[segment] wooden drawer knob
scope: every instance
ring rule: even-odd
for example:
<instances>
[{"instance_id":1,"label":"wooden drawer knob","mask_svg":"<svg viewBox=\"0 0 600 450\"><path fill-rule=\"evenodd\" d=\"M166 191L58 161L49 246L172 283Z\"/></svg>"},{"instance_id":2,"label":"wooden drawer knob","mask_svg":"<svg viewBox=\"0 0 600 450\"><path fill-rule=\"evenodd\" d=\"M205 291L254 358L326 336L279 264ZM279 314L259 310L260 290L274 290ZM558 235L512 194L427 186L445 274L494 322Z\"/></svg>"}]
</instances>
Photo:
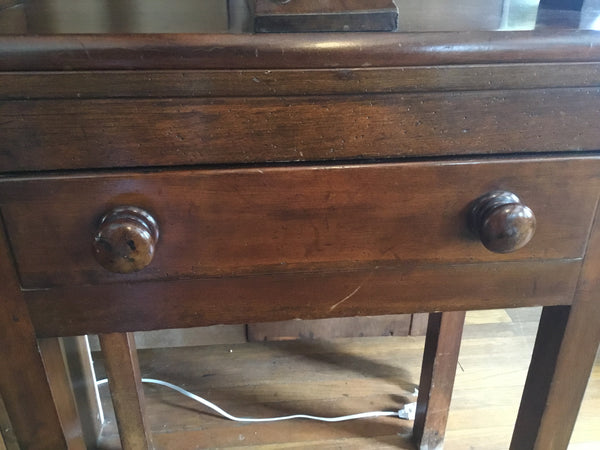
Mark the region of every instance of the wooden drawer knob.
<instances>
[{"instance_id":1,"label":"wooden drawer knob","mask_svg":"<svg viewBox=\"0 0 600 450\"><path fill-rule=\"evenodd\" d=\"M156 221L148 212L136 207L126 206L116 208L104 215L100 221L93 243L94 254L96 259L105 269L115 273L130 273L139 271L149 265L153 258L159 235L159 231Z\"/></svg>"},{"instance_id":2,"label":"wooden drawer knob","mask_svg":"<svg viewBox=\"0 0 600 450\"><path fill-rule=\"evenodd\" d=\"M470 228L479 238L485 247L494 253L509 253L520 249L530 241L534 234L536 226L536 220L533 211L527 206L522 203L518 196L510 192L504 191L494 191L480 197L473 203L470 214Z\"/></svg>"}]
</instances>

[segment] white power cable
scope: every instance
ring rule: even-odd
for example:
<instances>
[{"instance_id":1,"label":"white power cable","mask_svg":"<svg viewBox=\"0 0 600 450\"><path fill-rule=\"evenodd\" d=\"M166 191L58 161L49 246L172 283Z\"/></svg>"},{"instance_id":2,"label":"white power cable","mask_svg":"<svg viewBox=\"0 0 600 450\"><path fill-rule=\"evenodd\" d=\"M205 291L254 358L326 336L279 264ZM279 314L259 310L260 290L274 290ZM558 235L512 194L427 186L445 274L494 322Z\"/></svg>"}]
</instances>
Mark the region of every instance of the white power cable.
<instances>
[{"instance_id":1,"label":"white power cable","mask_svg":"<svg viewBox=\"0 0 600 450\"><path fill-rule=\"evenodd\" d=\"M154 384L164 386L182 394L202 404L230 420L240 422L271 422L295 419L306 419L327 422L338 422L358 419L379 417L386 416L393 416L400 417L402 411L378 411L366 412L355 414L330 418L300 414L279 417L265 418L246 418L233 416L215 404L176 385L160 380L148 378L142 378L141 381L148 384ZM107 383L107 379L97 380L96 384L99 385Z\"/></svg>"}]
</instances>

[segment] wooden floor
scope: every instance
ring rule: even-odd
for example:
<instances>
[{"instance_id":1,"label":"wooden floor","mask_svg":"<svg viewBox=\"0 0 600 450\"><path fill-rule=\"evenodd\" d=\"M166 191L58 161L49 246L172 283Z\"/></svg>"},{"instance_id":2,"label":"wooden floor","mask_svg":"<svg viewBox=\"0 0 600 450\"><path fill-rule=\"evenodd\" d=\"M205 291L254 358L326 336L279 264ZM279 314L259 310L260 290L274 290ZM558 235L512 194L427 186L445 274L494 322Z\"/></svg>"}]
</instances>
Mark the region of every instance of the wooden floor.
<instances>
[{"instance_id":1,"label":"wooden floor","mask_svg":"<svg viewBox=\"0 0 600 450\"><path fill-rule=\"evenodd\" d=\"M233 414L240 416L261 417L299 413L329 416L342 415L371 410L398 410L406 402L415 401L414 391L419 378L419 369L424 339L420 337L392 337L339 339L334 341L296 341L242 344L222 346L145 350L138 352L143 376L157 378L177 384L214 402ZM469 312L463 339L445 446L447 450L472 449L507 450L537 326L538 309ZM323 449L412 448L409 440L412 423L395 418L384 418L329 424L301 420L264 424L239 424L217 417L202 406L164 387L146 386L148 411L156 447L163 449L220 448L269 449L319 448ZM574 450L600 449L600 361L598 357L570 447ZM120 448L107 388L105 384L101 389L107 419L100 445L101 449ZM101 361L98 357L98 373L102 375Z\"/></svg>"}]
</instances>

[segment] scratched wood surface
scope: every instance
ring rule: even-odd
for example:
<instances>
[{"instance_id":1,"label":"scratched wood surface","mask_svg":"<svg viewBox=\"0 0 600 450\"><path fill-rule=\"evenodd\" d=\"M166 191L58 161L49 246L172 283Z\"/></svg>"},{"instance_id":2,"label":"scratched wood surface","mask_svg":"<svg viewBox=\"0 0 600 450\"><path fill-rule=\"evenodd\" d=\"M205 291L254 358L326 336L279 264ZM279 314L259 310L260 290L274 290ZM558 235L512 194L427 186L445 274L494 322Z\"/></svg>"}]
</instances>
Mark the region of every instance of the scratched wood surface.
<instances>
[{"instance_id":1,"label":"scratched wood surface","mask_svg":"<svg viewBox=\"0 0 600 450\"><path fill-rule=\"evenodd\" d=\"M249 416L271 416L297 412L327 415L338 415L377 409L398 409L406 401L414 401L414 389L418 381L424 338L408 336L309 341L256 343L236 345L139 351L142 374L178 384L217 403L233 414ZM509 444L536 332L539 309L514 310L468 313L464 332L446 436L446 450L506 450ZM190 400L159 387L145 386L149 417L154 439L159 449L184 449L200 447L225 448L313 448L332 449L397 448L414 449L409 442L411 423L391 418L334 424L299 421L264 424L238 424L218 418ZM600 447L600 358L597 358L569 450L589 450ZM109 420L103 431L100 448L104 450L119 448L107 390L104 386L102 392Z\"/></svg>"},{"instance_id":2,"label":"scratched wood surface","mask_svg":"<svg viewBox=\"0 0 600 450\"><path fill-rule=\"evenodd\" d=\"M0 203L23 287L32 289L60 286L148 280L160 280L249 275L328 272L396 267L406 262L439 263L467 263L577 258L582 256L597 194L599 158L573 158L563 159L495 159L454 162L428 162L352 165L248 168L217 170L134 172L14 179L0 182ZM159 225L160 236L152 263L140 272L129 274L111 273L99 265L90 249L101 217L116 206L131 205L150 211ZM487 251L469 230L467 217L471 203L486 192L500 189L516 193L535 213L540 227L531 242L518 252L500 255ZM557 176L561 178L561 190L555 190Z\"/></svg>"},{"instance_id":3,"label":"scratched wood surface","mask_svg":"<svg viewBox=\"0 0 600 450\"><path fill-rule=\"evenodd\" d=\"M129 99L0 101L0 170L12 171L210 164L310 161L487 154L498 153L506 154L597 150L600 137L598 128L600 91L597 87L523 90L519 89L374 95ZM350 80L345 83L360 91L361 87ZM427 78L439 78L440 74L422 74Z\"/></svg>"}]
</instances>

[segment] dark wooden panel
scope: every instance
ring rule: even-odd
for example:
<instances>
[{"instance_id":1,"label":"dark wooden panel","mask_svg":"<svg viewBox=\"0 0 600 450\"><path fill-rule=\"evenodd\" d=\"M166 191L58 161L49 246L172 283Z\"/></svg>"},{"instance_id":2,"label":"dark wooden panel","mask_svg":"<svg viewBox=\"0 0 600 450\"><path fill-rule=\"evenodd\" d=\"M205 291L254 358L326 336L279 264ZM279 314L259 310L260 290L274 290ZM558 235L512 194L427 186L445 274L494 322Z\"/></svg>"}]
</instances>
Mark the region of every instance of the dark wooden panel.
<instances>
[{"instance_id":1,"label":"dark wooden panel","mask_svg":"<svg viewBox=\"0 0 600 450\"><path fill-rule=\"evenodd\" d=\"M13 101L0 103L0 170L5 171L215 163L328 160L358 158L400 157L579 150L594 150L600 147L600 129L596 125L600 120L600 88L498 91L388 95L314 97L114 100Z\"/></svg>"},{"instance_id":2,"label":"dark wooden panel","mask_svg":"<svg viewBox=\"0 0 600 450\"><path fill-rule=\"evenodd\" d=\"M402 34L394 33L333 33L253 35L194 34L110 35L0 36L0 71L34 70L137 69L253 69L359 67L373 67L510 62L553 62L598 61L600 57L600 35L594 31L573 31L547 30L503 33L493 32L442 32Z\"/></svg>"},{"instance_id":3,"label":"dark wooden panel","mask_svg":"<svg viewBox=\"0 0 600 450\"><path fill-rule=\"evenodd\" d=\"M0 98L12 99L61 98L112 98L145 97L149 98L182 97L259 96L389 93L414 92L433 90L443 91L454 90L495 90L506 89L598 86L600 82L600 63L571 63L547 64L505 64L341 69L269 70L226 70L178 71L168 70L140 71L6 72L0 73Z\"/></svg>"},{"instance_id":4,"label":"dark wooden panel","mask_svg":"<svg viewBox=\"0 0 600 450\"><path fill-rule=\"evenodd\" d=\"M487 309L506 307L567 304L571 301L580 267L580 261L536 261L450 265L425 265L407 264L394 269L379 268L368 271L331 274L288 274L166 282L150 282L57 288L43 291L24 292L38 336L71 335L117 331L130 331L281 320L410 313L428 311Z\"/></svg>"},{"instance_id":5,"label":"dark wooden panel","mask_svg":"<svg viewBox=\"0 0 600 450\"><path fill-rule=\"evenodd\" d=\"M6 240L2 221L0 220L0 297L0 383L0 393L20 447L24 450L41 448L41 442L47 448L58 449L67 449L67 445L53 400L35 336L35 332L22 294L19 289L17 278L11 257L10 248Z\"/></svg>"},{"instance_id":6,"label":"dark wooden panel","mask_svg":"<svg viewBox=\"0 0 600 450\"><path fill-rule=\"evenodd\" d=\"M345 166L287 167L66 176L6 181L0 184L0 202L24 288L42 288L60 285L272 273L331 271L401 265L409 261L446 262L498 261L581 257L595 205L600 160L595 158L574 158L570 160L490 160L486 162L381 164ZM159 223L160 235L153 261L140 272L126 274L109 272L95 260L92 245L99 219L109 210L123 204L147 209ZM495 189L514 191L537 214L538 230L530 243L517 252L502 255L489 252L467 229L467 214L470 203L482 194ZM561 192L555 191L557 177L561 177Z\"/></svg>"},{"instance_id":7,"label":"dark wooden panel","mask_svg":"<svg viewBox=\"0 0 600 450\"><path fill-rule=\"evenodd\" d=\"M254 32L315 32L340 31L393 31L397 28L398 14L397 8L392 0L372 0L367 4L361 0L330 0L326 2L315 0L306 0L299 2L276 2L269 0L255 0L254 27Z\"/></svg>"}]
</instances>

